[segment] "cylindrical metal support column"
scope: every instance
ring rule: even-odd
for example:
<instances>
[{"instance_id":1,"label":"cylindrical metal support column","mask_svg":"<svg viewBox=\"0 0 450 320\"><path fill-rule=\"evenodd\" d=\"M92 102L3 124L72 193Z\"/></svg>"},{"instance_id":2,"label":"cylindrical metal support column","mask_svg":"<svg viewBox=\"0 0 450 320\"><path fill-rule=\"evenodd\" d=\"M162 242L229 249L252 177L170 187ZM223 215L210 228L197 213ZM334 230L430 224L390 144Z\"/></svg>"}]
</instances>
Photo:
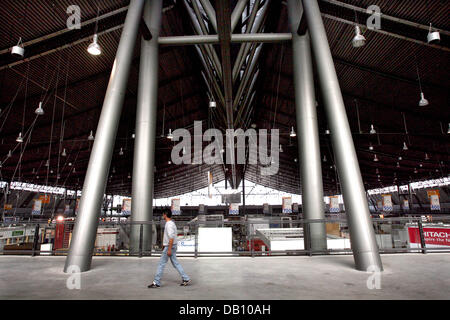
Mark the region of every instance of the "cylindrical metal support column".
<instances>
[{"instance_id":1,"label":"cylindrical metal support column","mask_svg":"<svg viewBox=\"0 0 450 320\"><path fill-rule=\"evenodd\" d=\"M153 182L155 155L156 123L157 119L158 93L158 72L159 68L158 51L158 39L161 25L162 5L162 0L154 0L146 2L144 9L144 20L148 27L152 35L152 39L148 41L141 39L141 50L137 107L136 126L136 133L134 151L132 191L132 212L131 216L133 222L144 221L151 221L153 217L153 194L154 186ZM135 253L139 252L139 247L140 225L134 224L131 229L130 242L130 253ZM143 228L142 251L150 251L152 247L152 225L146 223Z\"/></svg>"},{"instance_id":2,"label":"cylindrical metal support column","mask_svg":"<svg viewBox=\"0 0 450 320\"><path fill-rule=\"evenodd\" d=\"M85 179L78 213L68 256L64 268L65 273L72 266L79 267L81 273L90 269L99 218L114 146L129 74L134 49L145 0L131 0L116 55L98 125Z\"/></svg>"},{"instance_id":3,"label":"cylindrical metal support column","mask_svg":"<svg viewBox=\"0 0 450 320\"><path fill-rule=\"evenodd\" d=\"M300 175L302 183L302 203L304 218L310 220L325 220L322 175L319 136L313 73L309 35L301 36L297 35L297 30L300 23L301 13L299 10L299 0L288 0L288 5L289 19L292 35L295 98L298 146L300 165ZM313 222L306 224L304 235L305 239L305 247L314 251L323 251L327 249L326 227L323 222Z\"/></svg>"},{"instance_id":4,"label":"cylindrical metal support column","mask_svg":"<svg viewBox=\"0 0 450 320\"><path fill-rule=\"evenodd\" d=\"M302 0L304 12L306 17L311 39L312 48L316 62L321 88L323 94L328 121L330 127L332 144L335 154L337 167L342 189L349 227L352 249L357 270L365 271L370 267L382 271L382 264L371 219L357 157L343 99L324 26L317 0Z\"/></svg>"}]
</instances>

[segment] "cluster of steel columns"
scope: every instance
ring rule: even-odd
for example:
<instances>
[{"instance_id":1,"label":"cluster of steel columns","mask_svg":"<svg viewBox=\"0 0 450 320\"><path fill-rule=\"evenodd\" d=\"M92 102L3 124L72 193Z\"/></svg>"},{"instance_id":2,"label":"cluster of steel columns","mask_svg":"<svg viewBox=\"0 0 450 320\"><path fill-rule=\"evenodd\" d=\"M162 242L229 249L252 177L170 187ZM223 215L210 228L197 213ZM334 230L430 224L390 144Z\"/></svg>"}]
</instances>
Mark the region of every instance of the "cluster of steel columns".
<instances>
[{"instance_id":1,"label":"cluster of steel columns","mask_svg":"<svg viewBox=\"0 0 450 320\"><path fill-rule=\"evenodd\" d=\"M376 242L355 150L337 77L318 5L316 0L301 0L288 0L289 17L292 33L297 123L301 164L303 207L306 219L319 220L324 218L323 190L321 172L320 155L310 45L310 40L317 65L320 85L323 93L328 120L331 129L332 141L343 192L356 268L364 271L371 267L383 270ZM90 269L101 205L105 189L129 73L133 50L137 36L142 15L152 34L152 40L141 40L141 56L136 126L136 143L134 157L132 203L132 218L134 222L152 220L154 157L158 82L158 38L161 21L162 0L131 0L107 90L84 183L82 197L69 252L64 269L67 272L71 266L76 266L82 272ZM304 235L311 250L326 250L326 235L324 223L311 223ZM299 36L296 31L303 13L306 17L310 35ZM131 252L136 251L139 241L139 229L132 228L131 238ZM143 233L143 249L147 251L151 243L151 231L146 229ZM264 41L260 34L250 41ZM187 38L187 44L192 44L191 39ZM276 41L272 36L269 41Z\"/></svg>"}]
</instances>

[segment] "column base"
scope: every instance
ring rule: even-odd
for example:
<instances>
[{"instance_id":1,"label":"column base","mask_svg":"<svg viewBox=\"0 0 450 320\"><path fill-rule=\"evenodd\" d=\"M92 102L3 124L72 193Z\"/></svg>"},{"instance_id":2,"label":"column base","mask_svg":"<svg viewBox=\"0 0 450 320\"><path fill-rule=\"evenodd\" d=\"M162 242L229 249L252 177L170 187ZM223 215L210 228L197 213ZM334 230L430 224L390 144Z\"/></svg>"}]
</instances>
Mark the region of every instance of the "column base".
<instances>
[{"instance_id":1,"label":"column base","mask_svg":"<svg viewBox=\"0 0 450 320\"><path fill-rule=\"evenodd\" d=\"M64 273L68 273L85 272L90 270L91 268L91 262L92 258L91 256L77 255L69 255L66 260L66 262L64 268Z\"/></svg>"},{"instance_id":2,"label":"column base","mask_svg":"<svg viewBox=\"0 0 450 320\"><path fill-rule=\"evenodd\" d=\"M383 267L381 259L379 253L377 252L372 251L360 252L353 251L354 260L355 262L355 266L356 270L367 272L368 271L372 272L379 271L383 271Z\"/></svg>"}]
</instances>

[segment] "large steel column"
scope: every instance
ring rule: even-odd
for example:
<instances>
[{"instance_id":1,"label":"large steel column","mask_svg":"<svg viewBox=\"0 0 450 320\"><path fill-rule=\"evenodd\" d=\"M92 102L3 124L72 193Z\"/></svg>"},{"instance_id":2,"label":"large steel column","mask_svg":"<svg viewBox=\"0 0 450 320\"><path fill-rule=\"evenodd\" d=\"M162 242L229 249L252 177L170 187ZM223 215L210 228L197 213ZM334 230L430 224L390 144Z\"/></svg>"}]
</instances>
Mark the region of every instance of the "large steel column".
<instances>
[{"instance_id":1,"label":"large steel column","mask_svg":"<svg viewBox=\"0 0 450 320\"><path fill-rule=\"evenodd\" d=\"M82 272L90 269L92 257L101 208L109 170L124 98L134 49L145 0L131 0L122 33L111 74L102 110L100 117L83 187L79 210L74 229L69 253L63 270L67 273L69 266L77 266Z\"/></svg>"},{"instance_id":2,"label":"large steel column","mask_svg":"<svg viewBox=\"0 0 450 320\"><path fill-rule=\"evenodd\" d=\"M134 151L132 190L132 213L131 217L133 222L145 221L151 221L153 217L153 194L154 186L153 182L155 155L155 146L158 97L158 72L159 68L158 51L158 40L161 24L162 4L162 0L153 0L146 2L144 9L144 20L148 27L152 35L152 39L148 41L141 39L141 50L137 107L136 126L136 133ZM132 225L130 239L130 247L131 253L137 253L139 249L140 224ZM144 225L143 229L142 250L145 251L151 250L152 245L152 229L151 225Z\"/></svg>"},{"instance_id":3,"label":"large steel column","mask_svg":"<svg viewBox=\"0 0 450 320\"><path fill-rule=\"evenodd\" d=\"M298 0L288 0L288 5L289 19L292 35L294 77L294 81L298 144L300 167L300 175L302 183L302 203L304 218L310 220L325 220L320 147L313 73L309 35L299 36L297 32L301 16L300 8ZM305 247L314 251L322 251L327 249L326 227L323 222L305 224Z\"/></svg>"},{"instance_id":4,"label":"large steel column","mask_svg":"<svg viewBox=\"0 0 450 320\"><path fill-rule=\"evenodd\" d=\"M330 127L332 143L336 158L336 163L342 188L347 217L356 269L365 271L371 266L382 270L382 264L376 241L357 157L342 95L320 11L317 0L302 0L304 10L311 38L312 47L317 67L321 87L323 94L328 121Z\"/></svg>"}]
</instances>

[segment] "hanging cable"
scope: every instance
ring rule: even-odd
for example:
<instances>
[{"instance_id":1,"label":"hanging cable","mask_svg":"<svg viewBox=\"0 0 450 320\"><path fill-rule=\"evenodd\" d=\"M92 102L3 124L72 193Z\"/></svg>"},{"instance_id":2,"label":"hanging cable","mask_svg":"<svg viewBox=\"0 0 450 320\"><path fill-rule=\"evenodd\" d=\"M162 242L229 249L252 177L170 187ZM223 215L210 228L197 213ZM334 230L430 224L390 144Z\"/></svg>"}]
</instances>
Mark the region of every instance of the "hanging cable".
<instances>
[{"instance_id":1,"label":"hanging cable","mask_svg":"<svg viewBox=\"0 0 450 320\"><path fill-rule=\"evenodd\" d=\"M61 53L58 60L58 66L56 70L58 71L57 76L55 87L54 102L52 117L51 127L50 138L49 147L48 158L48 162L46 180L46 186L48 186L48 183L50 168L51 153L52 147L53 134L54 126L54 121L55 115L57 95L57 89L59 82L59 71L60 69Z\"/></svg>"}]
</instances>

